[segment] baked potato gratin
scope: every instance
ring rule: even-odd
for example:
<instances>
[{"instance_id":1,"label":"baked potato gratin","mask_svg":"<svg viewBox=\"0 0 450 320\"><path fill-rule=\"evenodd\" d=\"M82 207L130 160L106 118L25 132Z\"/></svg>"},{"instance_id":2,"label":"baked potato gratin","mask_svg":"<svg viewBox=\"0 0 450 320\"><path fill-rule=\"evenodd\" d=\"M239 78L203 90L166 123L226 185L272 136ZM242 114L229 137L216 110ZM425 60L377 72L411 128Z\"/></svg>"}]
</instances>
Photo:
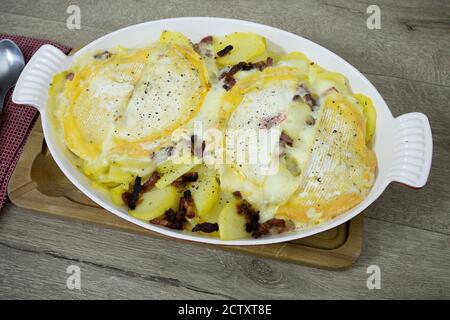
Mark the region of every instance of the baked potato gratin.
<instances>
[{"instance_id":1,"label":"baked potato gratin","mask_svg":"<svg viewBox=\"0 0 450 320\"><path fill-rule=\"evenodd\" d=\"M54 76L49 92L48 115L74 163L90 180L94 186L108 194L114 203L127 209L130 215L143 221L174 229L195 232L225 240L259 237L317 225L330 220L352 208L365 198L373 185L376 169L376 157L370 146L376 125L376 113L370 97L353 93L346 78L341 74L327 71L299 52L272 52L264 37L253 33L238 32L222 36L208 36L194 44L180 32L164 31L157 42L138 48L117 47L106 51L93 52L76 58L68 70Z\"/></svg>"}]
</instances>

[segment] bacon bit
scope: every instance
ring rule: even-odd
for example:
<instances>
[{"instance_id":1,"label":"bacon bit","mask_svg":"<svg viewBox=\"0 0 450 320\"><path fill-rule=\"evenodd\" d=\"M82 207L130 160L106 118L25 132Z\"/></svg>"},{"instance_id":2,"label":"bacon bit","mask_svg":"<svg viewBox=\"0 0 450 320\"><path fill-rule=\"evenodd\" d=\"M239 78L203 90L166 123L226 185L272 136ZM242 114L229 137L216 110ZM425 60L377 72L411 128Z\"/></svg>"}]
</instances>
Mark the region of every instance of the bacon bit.
<instances>
[{"instance_id":1,"label":"bacon bit","mask_svg":"<svg viewBox=\"0 0 450 320\"><path fill-rule=\"evenodd\" d=\"M136 207L137 203L139 199L139 196L142 191L141 182L141 177L136 177L130 197L129 196L128 207L132 210L134 210Z\"/></svg>"},{"instance_id":2,"label":"bacon bit","mask_svg":"<svg viewBox=\"0 0 450 320\"><path fill-rule=\"evenodd\" d=\"M309 94L306 94L303 98L306 104L310 106L312 110L316 105L316 101L312 96L312 95L308 93Z\"/></svg>"},{"instance_id":3,"label":"bacon bit","mask_svg":"<svg viewBox=\"0 0 450 320\"><path fill-rule=\"evenodd\" d=\"M303 102L308 105L310 106L311 110L313 110L316 105L316 101L312 95L308 88L307 88L302 84L298 87L297 91L298 93L293 97L293 101L298 101Z\"/></svg>"},{"instance_id":4,"label":"bacon bit","mask_svg":"<svg viewBox=\"0 0 450 320\"><path fill-rule=\"evenodd\" d=\"M314 125L316 120L311 116L310 116L306 119L305 123L306 121L306 124L312 126L310 125Z\"/></svg>"},{"instance_id":5,"label":"bacon bit","mask_svg":"<svg viewBox=\"0 0 450 320\"><path fill-rule=\"evenodd\" d=\"M291 223L287 223L286 220L273 218L259 225L258 227L253 234L253 237L258 238L262 236L267 235L270 233L279 234L289 230L293 229L293 224Z\"/></svg>"},{"instance_id":6,"label":"bacon bit","mask_svg":"<svg viewBox=\"0 0 450 320\"><path fill-rule=\"evenodd\" d=\"M125 204L132 210L134 210L139 200L140 194L151 190L159 179L160 177L158 173L154 172L146 182L142 185L141 184L142 177L136 177L133 187L132 192L124 192L122 195L122 199Z\"/></svg>"},{"instance_id":7,"label":"bacon bit","mask_svg":"<svg viewBox=\"0 0 450 320\"><path fill-rule=\"evenodd\" d=\"M170 209L165 212L165 216L166 220L170 222L169 228L181 230L182 229L185 222L187 222L186 218L184 214L180 212L175 212L174 210Z\"/></svg>"},{"instance_id":8,"label":"bacon bit","mask_svg":"<svg viewBox=\"0 0 450 320\"><path fill-rule=\"evenodd\" d=\"M243 214L245 217L247 221L246 226L246 230L248 233L253 232L258 229L259 221L259 212L254 209L251 205L251 204L245 200L243 201L237 205L237 210L239 214Z\"/></svg>"},{"instance_id":9,"label":"bacon bit","mask_svg":"<svg viewBox=\"0 0 450 320\"><path fill-rule=\"evenodd\" d=\"M173 222L177 222L186 221L184 217L184 216L178 214L172 209L170 209L165 212L165 215L168 220L169 221Z\"/></svg>"},{"instance_id":10,"label":"bacon bit","mask_svg":"<svg viewBox=\"0 0 450 320\"><path fill-rule=\"evenodd\" d=\"M265 61L261 61L253 63L249 62L240 62L235 65L232 66L228 71L224 73L219 76L219 80L227 76L233 76L238 72L242 70L247 71L257 68L261 71L267 67L272 66L273 62L273 58L269 57Z\"/></svg>"},{"instance_id":11,"label":"bacon bit","mask_svg":"<svg viewBox=\"0 0 450 320\"><path fill-rule=\"evenodd\" d=\"M272 66L273 62L273 59L270 57L269 57L265 60L267 61L260 61L252 64L253 69L254 68L256 68L260 71L262 71L267 67Z\"/></svg>"},{"instance_id":12,"label":"bacon bit","mask_svg":"<svg viewBox=\"0 0 450 320\"><path fill-rule=\"evenodd\" d=\"M213 40L213 36L208 36L204 37L203 39L201 39L200 43L209 45L212 44Z\"/></svg>"},{"instance_id":13,"label":"bacon bit","mask_svg":"<svg viewBox=\"0 0 450 320\"><path fill-rule=\"evenodd\" d=\"M235 81L234 77L226 76L224 80L224 83L223 88L228 91L236 84L236 79Z\"/></svg>"},{"instance_id":14,"label":"bacon bit","mask_svg":"<svg viewBox=\"0 0 450 320\"><path fill-rule=\"evenodd\" d=\"M326 94L328 94L334 91L334 92L339 93L339 92L336 87L332 86L334 87L329 88L325 93Z\"/></svg>"},{"instance_id":15,"label":"bacon bit","mask_svg":"<svg viewBox=\"0 0 450 320\"><path fill-rule=\"evenodd\" d=\"M95 55L94 54L94 59L109 59L112 55L112 53L108 51L104 51L100 53L99 53Z\"/></svg>"},{"instance_id":16,"label":"bacon bit","mask_svg":"<svg viewBox=\"0 0 450 320\"><path fill-rule=\"evenodd\" d=\"M269 118L264 119L259 125L259 128L262 129L269 129L278 124L282 122L286 119L286 114L284 113L280 113L276 115Z\"/></svg>"},{"instance_id":17,"label":"bacon bit","mask_svg":"<svg viewBox=\"0 0 450 320\"><path fill-rule=\"evenodd\" d=\"M166 227L169 227L170 222L167 219L163 218L155 218L151 220L150 219L150 223ZM171 210L173 209L168 209Z\"/></svg>"},{"instance_id":18,"label":"bacon bit","mask_svg":"<svg viewBox=\"0 0 450 320\"><path fill-rule=\"evenodd\" d=\"M74 74L75 73L72 72L68 73L65 77L65 79L69 80L73 80L74 76Z\"/></svg>"},{"instance_id":19,"label":"bacon bit","mask_svg":"<svg viewBox=\"0 0 450 320\"><path fill-rule=\"evenodd\" d=\"M160 179L160 175L156 172L153 172L151 176L149 178L142 186L142 192L147 192L151 190L155 185L158 180Z\"/></svg>"},{"instance_id":20,"label":"bacon bit","mask_svg":"<svg viewBox=\"0 0 450 320\"><path fill-rule=\"evenodd\" d=\"M293 145L293 139L288 135L284 132L282 132L280 136L280 145L284 147L287 145L292 147Z\"/></svg>"},{"instance_id":21,"label":"bacon bit","mask_svg":"<svg viewBox=\"0 0 450 320\"><path fill-rule=\"evenodd\" d=\"M195 216L193 199L190 190L185 190L187 191L184 191L183 195L180 200L179 207L179 214L181 214L189 218L193 218Z\"/></svg>"},{"instance_id":22,"label":"bacon bit","mask_svg":"<svg viewBox=\"0 0 450 320\"><path fill-rule=\"evenodd\" d=\"M200 158L203 157L203 154L206 147L206 142L204 141L203 140L201 144L196 141L198 141L198 137L196 135L192 135L191 138L191 154L192 156L196 156Z\"/></svg>"},{"instance_id":23,"label":"bacon bit","mask_svg":"<svg viewBox=\"0 0 450 320\"><path fill-rule=\"evenodd\" d=\"M241 68L244 71L248 71L253 69L254 68L254 64L252 63L248 63L244 62Z\"/></svg>"},{"instance_id":24,"label":"bacon bit","mask_svg":"<svg viewBox=\"0 0 450 320\"><path fill-rule=\"evenodd\" d=\"M186 183L190 182L194 182L198 180L198 173L196 172L188 172L178 178L174 181L171 183L176 187L181 188L185 186Z\"/></svg>"},{"instance_id":25,"label":"bacon bit","mask_svg":"<svg viewBox=\"0 0 450 320\"><path fill-rule=\"evenodd\" d=\"M213 41L213 37L211 36L206 36L208 37L204 37L199 43L193 44L193 49L200 55L208 57L212 57L211 47L210 49L210 47Z\"/></svg>"},{"instance_id":26,"label":"bacon bit","mask_svg":"<svg viewBox=\"0 0 450 320\"><path fill-rule=\"evenodd\" d=\"M187 221L184 216L180 214L175 212L171 209L167 210L162 218L157 218L150 220L150 224L151 223L177 230L182 230L183 228L184 223Z\"/></svg>"},{"instance_id":27,"label":"bacon bit","mask_svg":"<svg viewBox=\"0 0 450 320\"><path fill-rule=\"evenodd\" d=\"M265 61L261 61L253 63L249 62L240 62L237 64L232 66L228 71L223 73L219 76L218 80L224 79L224 83L223 87L228 91L233 87L236 82L233 76L238 72L242 70L247 71L257 68L259 71L263 71L266 67L270 67L273 63L273 59L269 56Z\"/></svg>"},{"instance_id":28,"label":"bacon bit","mask_svg":"<svg viewBox=\"0 0 450 320\"><path fill-rule=\"evenodd\" d=\"M243 66L247 64L244 62L239 62L239 63L231 67L228 71L221 74L218 78L219 80L224 78L228 77L232 78L236 73L243 69Z\"/></svg>"},{"instance_id":29,"label":"bacon bit","mask_svg":"<svg viewBox=\"0 0 450 320\"><path fill-rule=\"evenodd\" d=\"M129 206L130 196L131 198L131 193L129 192L124 192L122 195L122 199L124 203L128 206Z\"/></svg>"},{"instance_id":30,"label":"bacon bit","mask_svg":"<svg viewBox=\"0 0 450 320\"><path fill-rule=\"evenodd\" d=\"M302 97L298 94L296 94L295 96L294 94L293 101L303 101Z\"/></svg>"},{"instance_id":31,"label":"bacon bit","mask_svg":"<svg viewBox=\"0 0 450 320\"><path fill-rule=\"evenodd\" d=\"M240 200L244 198L243 197L240 191L235 191L232 193L235 198Z\"/></svg>"},{"instance_id":32,"label":"bacon bit","mask_svg":"<svg viewBox=\"0 0 450 320\"><path fill-rule=\"evenodd\" d=\"M179 207L179 211L175 212L174 210L170 209L166 211L163 217L157 218L150 220L151 223L159 225L178 230L182 230L185 222L187 222L186 218L192 218L195 216L193 199L189 190L188 190L183 193L183 195L180 200Z\"/></svg>"},{"instance_id":33,"label":"bacon bit","mask_svg":"<svg viewBox=\"0 0 450 320\"><path fill-rule=\"evenodd\" d=\"M273 59L270 57L268 57L265 62L261 61L256 63L256 64L260 70L261 71L268 67L271 67L273 64ZM259 66L261 66L261 70L260 68Z\"/></svg>"},{"instance_id":34,"label":"bacon bit","mask_svg":"<svg viewBox=\"0 0 450 320\"><path fill-rule=\"evenodd\" d=\"M228 45L221 50L216 53L218 55L216 56L222 57L228 54L233 50L233 46L232 45Z\"/></svg>"},{"instance_id":35,"label":"bacon bit","mask_svg":"<svg viewBox=\"0 0 450 320\"><path fill-rule=\"evenodd\" d=\"M204 222L206 223L201 223L196 225L192 230L192 232L195 232L200 231L205 233L209 233L220 230L219 229L219 227L217 223L212 223Z\"/></svg>"},{"instance_id":36,"label":"bacon bit","mask_svg":"<svg viewBox=\"0 0 450 320\"><path fill-rule=\"evenodd\" d=\"M276 233L281 233L294 228L295 226L291 221L287 222L286 220L273 218L269 220L262 224L259 223L259 212L254 209L248 202L244 200L243 202L237 205L237 209L239 214L244 214L247 220L246 227L246 232L252 232L252 237L258 238L271 232Z\"/></svg>"}]
</instances>

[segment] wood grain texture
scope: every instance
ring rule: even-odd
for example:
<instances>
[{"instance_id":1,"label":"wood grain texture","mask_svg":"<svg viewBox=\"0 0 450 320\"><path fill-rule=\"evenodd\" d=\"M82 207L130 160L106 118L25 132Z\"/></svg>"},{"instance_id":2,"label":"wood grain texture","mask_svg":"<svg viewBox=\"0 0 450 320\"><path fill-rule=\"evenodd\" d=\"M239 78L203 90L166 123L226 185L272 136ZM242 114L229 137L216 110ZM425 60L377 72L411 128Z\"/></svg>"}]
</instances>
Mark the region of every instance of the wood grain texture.
<instances>
[{"instance_id":1,"label":"wood grain texture","mask_svg":"<svg viewBox=\"0 0 450 320\"><path fill-rule=\"evenodd\" d=\"M0 217L1 286L10 290L0 290L0 297L29 297L52 298L60 297L87 298L164 298L170 296L184 298L236 298L245 299L283 298L292 299L325 298L377 298L381 299L398 298L450 298L449 236L384 222L368 219L365 226L366 238L362 256L352 269L341 272L334 272L299 266L220 250L142 236L79 223L55 219L22 211L10 205ZM73 292L65 288L66 268L73 264L80 266L82 273L82 291ZM367 267L373 264L379 265L382 275L382 290L368 290L366 286ZM401 238L401 246L397 245Z\"/></svg>"},{"instance_id":2,"label":"wood grain texture","mask_svg":"<svg viewBox=\"0 0 450 320\"><path fill-rule=\"evenodd\" d=\"M368 0L333 1L329 0L243 1L148 0L125 1L102 1L3 0L0 10L0 31L50 39L78 47L120 27L150 20L180 16L218 16L243 19L269 24L306 37L337 53L365 74L381 93L396 117L404 112L421 111L429 116L433 132L434 156L429 182L425 188L415 191L393 184L365 213L365 243L362 256L355 267L343 273L328 272L221 251L188 246L179 247L169 241L155 240L110 230L31 215L9 205L0 216L0 253L5 259L0 259L0 287L9 289L0 291L5 297L38 297L45 298L70 297L161 298L173 294L181 298L196 297L241 298L276 297L297 298L450 298L449 266L450 192L450 115L448 111L450 98L450 0L376 1L381 8L382 30L369 31L366 26ZM92 279L80 293L69 292L58 279L64 280L66 265L76 260ZM378 264L383 271L382 290L368 291L365 286L368 264ZM66 9L69 4L78 4L82 11L82 29L71 31L65 27ZM174 289L155 281L143 280L140 274L180 280L183 287L194 286L194 292ZM112 290L102 289L110 276L124 280L123 288L112 280ZM198 287L209 292L198 294ZM183 272L187 267L198 272ZM49 269L57 275L48 275Z\"/></svg>"}]
</instances>

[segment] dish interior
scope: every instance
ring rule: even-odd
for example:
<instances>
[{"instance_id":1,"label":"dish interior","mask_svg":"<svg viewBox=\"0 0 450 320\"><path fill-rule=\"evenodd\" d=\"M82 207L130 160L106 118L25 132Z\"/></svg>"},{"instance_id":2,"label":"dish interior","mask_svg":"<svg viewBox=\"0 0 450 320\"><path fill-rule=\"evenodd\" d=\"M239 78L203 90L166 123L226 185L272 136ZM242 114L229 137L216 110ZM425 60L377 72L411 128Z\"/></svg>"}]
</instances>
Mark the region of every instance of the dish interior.
<instances>
[{"instance_id":1,"label":"dish interior","mask_svg":"<svg viewBox=\"0 0 450 320\"><path fill-rule=\"evenodd\" d=\"M370 145L377 155L377 176L371 189L364 201L334 219L306 229L290 233L269 235L259 239L233 239L226 241L176 230L172 230L149 224L144 221L131 217L125 209L112 202L109 196L92 186L89 180L74 166L72 156L55 133L50 121L43 121L46 137L51 137L50 147L61 168L76 186L101 205L121 217L149 229L180 238L204 242L241 245L270 243L290 240L310 235L333 227L346 221L360 212L382 192L386 186L386 164L389 160L391 146L388 137L392 132L391 123L392 117L384 101L368 80L349 64L329 51L307 40L297 36L274 28L242 21L208 18L182 18L151 22L134 26L120 30L93 42L68 59L66 65L60 69L65 70L74 60L90 52L109 50L113 51L119 45L129 48L143 47L154 41L160 39L161 33L166 30L181 32L195 43L201 41L205 36L212 35L220 37L235 32L251 32L261 35L266 39L269 50L275 52L286 52L299 51L304 53L311 61L320 65L329 71L341 73L347 78L353 91L369 96L376 108L377 118L377 129ZM376 141L388 141L383 146ZM202 30L209 30L208 35Z\"/></svg>"}]
</instances>

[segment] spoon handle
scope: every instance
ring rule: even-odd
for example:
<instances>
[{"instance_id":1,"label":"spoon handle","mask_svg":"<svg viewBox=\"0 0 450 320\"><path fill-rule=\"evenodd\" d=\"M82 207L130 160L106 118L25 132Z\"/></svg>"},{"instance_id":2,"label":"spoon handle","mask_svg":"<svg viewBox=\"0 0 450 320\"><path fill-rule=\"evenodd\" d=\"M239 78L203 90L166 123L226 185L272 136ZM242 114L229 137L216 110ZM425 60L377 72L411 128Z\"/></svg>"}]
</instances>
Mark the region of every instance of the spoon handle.
<instances>
[{"instance_id":1,"label":"spoon handle","mask_svg":"<svg viewBox=\"0 0 450 320\"><path fill-rule=\"evenodd\" d=\"M0 89L0 113L2 112L4 104L4 102L7 92L8 91L1 88Z\"/></svg>"}]
</instances>

